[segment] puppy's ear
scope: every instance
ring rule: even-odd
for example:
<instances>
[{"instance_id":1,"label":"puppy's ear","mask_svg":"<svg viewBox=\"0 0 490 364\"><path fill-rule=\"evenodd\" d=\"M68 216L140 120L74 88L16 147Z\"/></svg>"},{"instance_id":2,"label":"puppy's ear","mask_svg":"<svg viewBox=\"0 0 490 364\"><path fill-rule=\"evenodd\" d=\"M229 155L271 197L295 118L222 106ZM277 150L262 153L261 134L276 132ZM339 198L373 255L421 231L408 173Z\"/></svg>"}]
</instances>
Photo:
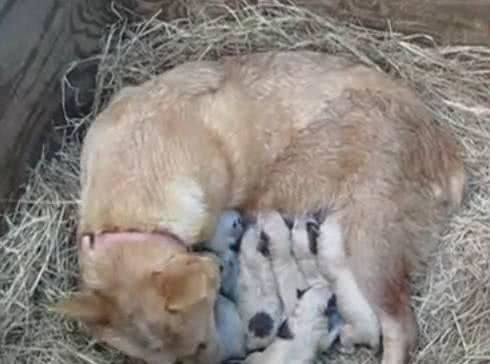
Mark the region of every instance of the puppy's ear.
<instances>
[{"instance_id":1,"label":"puppy's ear","mask_svg":"<svg viewBox=\"0 0 490 364\"><path fill-rule=\"evenodd\" d=\"M62 302L54 305L50 308L54 311L73 319L81 321L88 324L92 324L105 325L109 323L110 317L110 313L113 309L112 304L108 299L94 292L79 292L73 294Z\"/></svg>"},{"instance_id":2,"label":"puppy's ear","mask_svg":"<svg viewBox=\"0 0 490 364\"><path fill-rule=\"evenodd\" d=\"M163 298L165 302L165 308L170 312L184 312L193 307L193 306L206 300L212 301L216 298L219 282L219 275L218 268L212 260L206 257L192 256L174 259L171 264L162 271L158 272L153 272L151 278L152 282L156 287Z\"/></svg>"}]
</instances>

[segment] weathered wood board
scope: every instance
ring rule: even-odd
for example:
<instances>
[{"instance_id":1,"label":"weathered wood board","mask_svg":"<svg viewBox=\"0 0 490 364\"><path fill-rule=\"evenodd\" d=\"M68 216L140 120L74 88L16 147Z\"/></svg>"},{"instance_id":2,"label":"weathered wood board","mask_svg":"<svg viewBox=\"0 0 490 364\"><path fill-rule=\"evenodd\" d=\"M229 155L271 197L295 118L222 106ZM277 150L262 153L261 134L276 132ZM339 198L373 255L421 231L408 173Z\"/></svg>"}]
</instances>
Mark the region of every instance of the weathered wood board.
<instances>
[{"instance_id":1,"label":"weathered wood board","mask_svg":"<svg viewBox=\"0 0 490 364\"><path fill-rule=\"evenodd\" d=\"M38 157L43 136L52 120L61 118L61 77L69 62L87 57L98 51L101 45L100 41L113 19L110 9L111 1L104 0L0 0L0 212L11 194L23 180L25 167ZM376 28L389 28L404 32L424 32L430 34L443 43L478 44L490 45L489 23L490 19L490 0L293 0L296 4L301 5L318 14L327 14L344 19L348 19ZM117 0L138 14L150 15L161 9L161 17L168 19L191 15L203 10L205 4L209 15L219 15L223 10L213 5L225 3L231 7L237 7L241 0ZM74 76L77 82L89 88L97 65L89 64L85 71ZM272 0L252 0L248 3L267 3ZM84 99L76 99L71 101L81 103L83 108Z\"/></svg>"},{"instance_id":2,"label":"weathered wood board","mask_svg":"<svg viewBox=\"0 0 490 364\"><path fill-rule=\"evenodd\" d=\"M397 31L411 33L427 33L443 44L490 45L490 0L368 0L340 0L332 2L332 15L341 18L358 20L365 26L381 29L393 29Z\"/></svg>"},{"instance_id":3,"label":"weathered wood board","mask_svg":"<svg viewBox=\"0 0 490 364\"><path fill-rule=\"evenodd\" d=\"M490 45L490 0L247 0L247 4L272 4L276 3L293 4L304 7L317 14L327 14L340 19L347 19L369 27L380 29L392 29L396 31L412 33L420 32L427 33L443 44ZM163 18L174 18L196 13L204 10L212 15L222 14L223 10L220 5L225 4L232 8L239 6L241 0L210 0L206 1L196 0L175 1L171 0L139 0L134 2L139 12L150 15L160 10Z\"/></svg>"},{"instance_id":4,"label":"weathered wood board","mask_svg":"<svg viewBox=\"0 0 490 364\"><path fill-rule=\"evenodd\" d=\"M103 15L99 1L79 0L22 0L2 0L0 4L0 190L0 199L5 200L21 181L27 164L33 158L38 156L40 141L43 132L61 106L60 87L60 77L69 61L90 55L98 48L100 38L108 20Z\"/></svg>"}]
</instances>

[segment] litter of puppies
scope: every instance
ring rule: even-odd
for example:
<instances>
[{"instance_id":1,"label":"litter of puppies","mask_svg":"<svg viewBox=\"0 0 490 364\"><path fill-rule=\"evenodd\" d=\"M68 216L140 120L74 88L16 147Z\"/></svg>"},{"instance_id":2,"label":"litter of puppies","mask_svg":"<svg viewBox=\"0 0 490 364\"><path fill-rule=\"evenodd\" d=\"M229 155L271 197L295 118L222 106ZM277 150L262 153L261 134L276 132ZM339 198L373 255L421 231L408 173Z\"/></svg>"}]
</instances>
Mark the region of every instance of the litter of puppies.
<instances>
[{"instance_id":1,"label":"litter of puppies","mask_svg":"<svg viewBox=\"0 0 490 364\"><path fill-rule=\"evenodd\" d=\"M232 263L236 275L229 275L227 270L223 268L220 296L216 305L216 319L218 323L218 331L224 347L225 361L242 359L246 363L271 363L282 362L287 358L295 358L295 363L311 363L320 351L328 351L339 336L342 330L343 321L338 312L335 301L335 295L317 267L315 250L308 253L309 267L314 266L312 285L308 285L297 260L292 253L294 246L301 242L294 240L294 235L279 213L273 211L259 216L257 221L244 228L243 235L237 236L235 226L242 226L240 215L231 210L224 212L218 222L215 237L203 247L211 250L221 258L221 265L225 266L231 264L226 258L228 251L235 255ZM329 236L308 244L319 244L323 250L329 250L329 245L335 244ZM296 224L296 236L308 235L305 223L301 232ZM319 229L319 223L310 218L308 226L312 229ZM331 230L337 227L327 223L322 225L324 230ZM341 253L333 252L332 258L338 257ZM334 280L344 274L332 276ZM324 264L321 254L319 264Z\"/></svg>"}]
</instances>

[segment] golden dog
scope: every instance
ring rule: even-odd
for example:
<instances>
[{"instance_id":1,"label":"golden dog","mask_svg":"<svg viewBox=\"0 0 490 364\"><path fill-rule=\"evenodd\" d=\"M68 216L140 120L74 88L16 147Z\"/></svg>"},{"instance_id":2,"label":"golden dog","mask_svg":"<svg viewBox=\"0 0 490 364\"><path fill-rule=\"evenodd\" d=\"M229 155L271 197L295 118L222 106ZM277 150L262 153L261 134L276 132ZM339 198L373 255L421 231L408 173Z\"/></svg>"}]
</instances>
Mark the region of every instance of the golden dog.
<instances>
[{"instance_id":1,"label":"golden dog","mask_svg":"<svg viewBox=\"0 0 490 364\"><path fill-rule=\"evenodd\" d=\"M81 241L80 254L83 287L80 292L61 305L61 310L71 317L83 320L97 336L129 354L153 363L171 363L178 358L197 358L198 362L214 362L219 356L213 309L219 282L215 261L188 252L188 246L210 237L219 214L226 208L242 208L251 211L274 209L290 215L328 208L337 213L355 279L379 317L383 334L383 364L397 364L405 362L416 341L416 324L409 303L409 275L424 258L429 247L431 234L451 211L462 203L466 177L458 145L448 131L436 125L422 103L407 87L379 72L337 56L303 51L299 52L272 52L225 58L215 62L190 62L177 67L142 85L121 90L90 127L83 144L79 233Z\"/></svg>"}]
</instances>

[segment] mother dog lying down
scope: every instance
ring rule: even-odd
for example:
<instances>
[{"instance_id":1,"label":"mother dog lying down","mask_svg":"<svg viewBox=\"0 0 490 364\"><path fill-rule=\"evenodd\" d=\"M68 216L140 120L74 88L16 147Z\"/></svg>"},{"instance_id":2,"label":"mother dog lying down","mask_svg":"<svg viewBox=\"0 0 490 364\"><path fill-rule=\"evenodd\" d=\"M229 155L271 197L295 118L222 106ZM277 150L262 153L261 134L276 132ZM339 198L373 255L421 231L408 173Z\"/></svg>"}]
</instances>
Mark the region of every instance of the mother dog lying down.
<instances>
[{"instance_id":1,"label":"mother dog lying down","mask_svg":"<svg viewBox=\"0 0 490 364\"><path fill-rule=\"evenodd\" d=\"M448 131L436 125L420 100L405 86L376 71L336 56L304 51L300 52L274 52L227 58L214 62L193 62L181 65L139 86L122 89L90 127L83 146L79 226L82 291L63 303L60 308L69 316L84 321L96 336L131 355L145 359L149 363L171 363L178 358L197 357L196 362L211 363L218 357L213 309L219 283L219 273L213 260L190 253L188 247L211 236L218 215L226 208L241 208L251 212L271 208L290 215L327 208L336 212L342 227L349 263L360 287L379 317L383 334L383 364L405 363L416 342L416 324L409 302L409 275L423 259L429 247L431 232L440 228L450 212L461 204L466 179L458 145Z\"/></svg>"}]
</instances>

